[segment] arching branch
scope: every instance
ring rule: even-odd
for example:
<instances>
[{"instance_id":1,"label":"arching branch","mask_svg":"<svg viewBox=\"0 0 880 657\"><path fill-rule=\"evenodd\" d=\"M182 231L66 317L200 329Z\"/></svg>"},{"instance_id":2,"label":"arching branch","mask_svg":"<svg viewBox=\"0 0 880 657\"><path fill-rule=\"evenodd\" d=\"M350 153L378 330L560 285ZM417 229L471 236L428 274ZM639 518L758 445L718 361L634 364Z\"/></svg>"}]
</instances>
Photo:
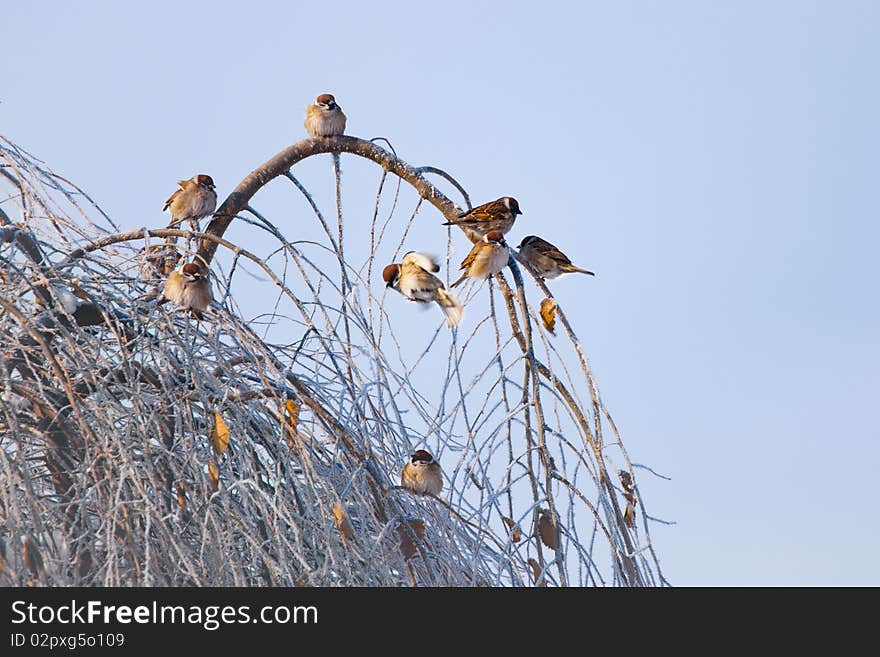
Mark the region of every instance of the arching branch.
<instances>
[{"instance_id":1,"label":"arching branch","mask_svg":"<svg viewBox=\"0 0 880 657\"><path fill-rule=\"evenodd\" d=\"M283 150L248 174L228 196L217 210L205 232L221 238L234 217L246 208L256 192L276 177L286 174L293 165L310 156L325 153L351 153L371 160L383 168L402 178L412 185L421 196L437 208L448 221L454 219L461 210L420 173L430 169L414 167L372 142L349 136L338 136L330 138L309 138L296 143ZM202 240L197 254L210 264L218 245L214 241Z\"/></svg>"}]
</instances>

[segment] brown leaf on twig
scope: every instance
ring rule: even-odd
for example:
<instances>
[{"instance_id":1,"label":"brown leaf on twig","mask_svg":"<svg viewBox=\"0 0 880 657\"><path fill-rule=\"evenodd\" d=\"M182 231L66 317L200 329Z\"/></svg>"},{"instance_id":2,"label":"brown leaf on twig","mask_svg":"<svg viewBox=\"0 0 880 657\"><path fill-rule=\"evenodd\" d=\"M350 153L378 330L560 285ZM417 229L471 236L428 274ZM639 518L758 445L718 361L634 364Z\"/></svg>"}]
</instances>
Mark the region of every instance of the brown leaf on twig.
<instances>
[{"instance_id":1,"label":"brown leaf on twig","mask_svg":"<svg viewBox=\"0 0 880 657\"><path fill-rule=\"evenodd\" d=\"M474 484L479 490L483 490L483 485L480 484L478 480L474 474L472 470L468 469L468 475L471 480Z\"/></svg>"},{"instance_id":2,"label":"brown leaf on twig","mask_svg":"<svg viewBox=\"0 0 880 657\"><path fill-rule=\"evenodd\" d=\"M555 335L555 327L557 303L554 299L548 297L542 300L540 308L540 313L545 329L552 334Z\"/></svg>"},{"instance_id":3,"label":"brown leaf on twig","mask_svg":"<svg viewBox=\"0 0 880 657\"><path fill-rule=\"evenodd\" d=\"M348 540L353 537L354 533L353 527L347 517L343 508L339 502L337 502L332 509L334 524L342 536L344 540Z\"/></svg>"},{"instance_id":4,"label":"brown leaf on twig","mask_svg":"<svg viewBox=\"0 0 880 657\"><path fill-rule=\"evenodd\" d=\"M539 516L537 524L537 532L542 542L550 549L556 550L558 546L558 542L557 531L552 522L550 514L543 509L539 509Z\"/></svg>"},{"instance_id":5,"label":"brown leaf on twig","mask_svg":"<svg viewBox=\"0 0 880 657\"><path fill-rule=\"evenodd\" d=\"M230 439L230 433L228 427L219 412L215 410L213 414L214 421L211 430L210 435L214 449L218 456L222 454L227 449Z\"/></svg>"},{"instance_id":6,"label":"brown leaf on twig","mask_svg":"<svg viewBox=\"0 0 880 657\"><path fill-rule=\"evenodd\" d=\"M529 565L532 567L533 573L533 583L537 584L542 573L542 569L538 563L534 558L529 558L528 561ZM546 587L546 579L542 579L538 585L538 586L542 587Z\"/></svg>"},{"instance_id":7,"label":"brown leaf on twig","mask_svg":"<svg viewBox=\"0 0 880 657\"><path fill-rule=\"evenodd\" d=\"M298 449L297 439L300 437L297 430L299 416L301 405L288 398L284 405L286 427L287 429L287 444L290 449Z\"/></svg>"},{"instance_id":8,"label":"brown leaf on twig","mask_svg":"<svg viewBox=\"0 0 880 657\"><path fill-rule=\"evenodd\" d=\"M632 477L628 471L620 470L618 473L623 490L623 494L629 505L635 506L637 502L637 498Z\"/></svg>"},{"instance_id":9,"label":"brown leaf on twig","mask_svg":"<svg viewBox=\"0 0 880 657\"><path fill-rule=\"evenodd\" d=\"M211 487L214 492L217 492L219 487L219 470L217 464L213 461L209 461L208 466L208 476Z\"/></svg>"},{"instance_id":10,"label":"brown leaf on twig","mask_svg":"<svg viewBox=\"0 0 880 657\"><path fill-rule=\"evenodd\" d=\"M511 519L506 517L502 517L503 521L511 531L511 540L514 542L519 542L521 539L521 530L517 523Z\"/></svg>"},{"instance_id":11,"label":"brown leaf on twig","mask_svg":"<svg viewBox=\"0 0 880 657\"><path fill-rule=\"evenodd\" d=\"M179 506L185 509L187 501L186 496L186 487L184 482L180 481L177 485L177 501Z\"/></svg>"},{"instance_id":12,"label":"brown leaf on twig","mask_svg":"<svg viewBox=\"0 0 880 657\"><path fill-rule=\"evenodd\" d=\"M624 521L627 526L631 528L635 528L635 509L631 504L627 504L624 515Z\"/></svg>"},{"instance_id":13,"label":"brown leaf on twig","mask_svg":"<svg viewBox=\"0 0 880 657\"><path fill-rule=\"evenodd\" d=\"M402 524L398 524L396 528L400 539L400 550L406 560L412 559L417 554L418 549L409 532ZM418 519L408 519L406 522L419 540L423 540L425 535L425 521Z\"/></svg>"}]
</instances>

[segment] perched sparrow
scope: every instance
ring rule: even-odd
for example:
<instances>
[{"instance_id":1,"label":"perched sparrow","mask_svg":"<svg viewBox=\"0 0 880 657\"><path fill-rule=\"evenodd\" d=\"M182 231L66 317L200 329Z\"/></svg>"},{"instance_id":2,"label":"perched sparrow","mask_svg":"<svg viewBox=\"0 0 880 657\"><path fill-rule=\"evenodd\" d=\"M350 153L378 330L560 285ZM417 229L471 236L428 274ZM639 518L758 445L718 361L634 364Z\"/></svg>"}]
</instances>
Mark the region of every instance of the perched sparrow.
<instances>
[{"instance_id":1,"label":"perched sparrow","mask_svg":"<svg viewBox=\"0 0 880 657\"><path fill-rule=\"evenodd\" d=\"M178 181L179 188L166 201L163 211L170 208L172 220L168 227L176 227L184 220L188 221L193 231L199 231L198 221L214 212L217 201L214 182L210 176L202 174L198 174L189 179Z\"/></svg>"},{"instance_id":2,"label":"perched sparrow","mask_svg":"<svg viewBox=\"0 0 880 657\"><path fill-rule=\"evenodd\" d=\"M404 255L400 264L391 264L385 267L382 274L387 287L391 287L410 300L422 303L437 302L446 317L449 327L456 327L462 318L463 308L460 302L454 294L445 289L444 283L430 272L437 272L441 268L429 257L419 252L411 251Z\"/></svg>"},{"instance_id":3,"label":"perched sparrow","mask_svg":"<svg viewBox=\"0 0 880 657\"><path fill-rule=\"evenodd\" d=\"M478 242L487 232L495 230L505 234L511 230L517 215L522 214L516 199L512 197L506 196L493 201L476 207L467 212L461 213L456 220L442 224L460 226L472 242Z\"/></svg>"},{"instance_id":4,"label":"perched sparrow","mask_svg":"<svg viewBox=\"0 0 880 657\"><path fill-rule=\"evenodd\" d=\"M410 458L403 468L401 476L401 486L417 494L422 495L430 494L436 496L440 494L443 485L441 468L435 461L430 453L424 450L417 450Z\"/></svg>"},{"instance_id":5,"label":"perched sparrow","mask_svg":"<svg viewBox=\"0 0 880 657\"><path fill-rule=\"evenodd\" d=\"M476 243L461 264L460 269L465 270L461 277L453 283L451 287L457 286L467 278L486 279L499 272L508 264L509 256L509 248L500 230L493 230L485 234L482 240Z\"/></svg>"},{"instance_id":6,"label":"perched sparrow","mask_svg":"<svg viewBox=\"0 0 880 657\"><path fill-rule=\"evenodd\" d=\"M185 264L171 272L166 281L164 288L163 297L159 302L159 305L167 301L171 301L191 311L200 321L203 317L201 316L213 299L207 269L195 262Z\"/></svg>"},{"instance_id":7,"label":"perched sparrow","mask_svg":"<svg viewBox=\"0 0 880 657\"><path fill-rule=\"evenodd\" d=\"M519 254L538 276L544 279L553 279L563 274L575 272L595 276L594 272L574 266L566 255L553 245L539 237L531 235L524 238L519 245Z\"/></svg>"},{"instance_id":8,"label":"perched sparrow","mask_svg":"<svg viewBox=\"0 0 880 657\"><path fill-rule=\"evenodd\" d=\"M318 96L315 103L306 107L305 128L308 134L313 137L330 137L344 134L346 122L346 117L342 110L337 104L333 95L325 93Z\"/></svg>"}]
</instances>

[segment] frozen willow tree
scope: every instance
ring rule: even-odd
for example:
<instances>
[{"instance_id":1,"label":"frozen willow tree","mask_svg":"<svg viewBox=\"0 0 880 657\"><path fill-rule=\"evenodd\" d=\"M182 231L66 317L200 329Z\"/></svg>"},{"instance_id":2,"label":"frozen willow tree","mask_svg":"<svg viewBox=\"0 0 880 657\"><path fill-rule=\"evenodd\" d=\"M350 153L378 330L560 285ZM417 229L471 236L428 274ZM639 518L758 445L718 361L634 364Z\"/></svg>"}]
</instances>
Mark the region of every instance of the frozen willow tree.
<instances>
[{"instance_id":1,"label":"frozen willow tree","mask_svg":"<svg viewBox=\"0 0 880 657\"><path fill-rule=\"evenodd\" d=\"M157 212L154 226L124 231L80 189L5 138L0 148L0 585L74 586L309 585L336 586L651 586L665 583L650 540L649 523L632 463L598 392L583 346L549 289L512 259L494 280L464 285L465 319L456 330L448 329L436 307L424 311L384 286L380 272L406 252L444 244L447 282L470 245L458 229L441 226L471 204L463 187L439 168L411 166L375 141L346 136L297 142L254 170L226 198L203 233L161 227L167 219ZM203 321L155 298L165 270L178 256L210 262L215 301ZM418 497L397 485L407 456L422 447L434 454L445 472L442 495Z\"/></svg>"}]
</instances>

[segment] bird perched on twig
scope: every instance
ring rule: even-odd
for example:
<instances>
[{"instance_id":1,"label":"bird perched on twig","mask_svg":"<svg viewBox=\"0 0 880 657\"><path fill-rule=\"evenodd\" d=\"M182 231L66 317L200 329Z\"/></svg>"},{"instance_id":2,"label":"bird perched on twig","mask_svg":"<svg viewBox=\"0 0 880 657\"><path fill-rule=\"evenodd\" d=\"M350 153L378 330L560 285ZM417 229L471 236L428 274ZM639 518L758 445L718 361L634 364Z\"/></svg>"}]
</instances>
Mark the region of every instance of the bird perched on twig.
<instances>
[{"instance_id":1,"label":"bird perched on twig","mask_svg":"<svg viewBox=\"0 0 880 657\"><path fill-rule=\"evenodd\" d=\"M463 308L457 297L446 289L442 281L432 273L440 270L439 265L427 255L414 251L410 251L404 255L401 262L388 265L383 269L382 275L387 287L393 288L408 299L424 304L435 301L445 315L449 327L456 327L462 318Z\"/></svg>"},{"instance_id":2,"label":"bird perched on twig","mask_svg":"<svg viewBox=\"0 0 880 657\"><path fill-rule=\"evenodd\" d=\"M167 301L171 301L191 311L198 320L203 319L202 313L206 310L212 299L212 293L207 268L196 262L184 264L171 272L165 283L162 299L159 301L159 305Z\"/></svg>"},{"instance_id":3,"label":"bird perched on twig","mask_svg":"<svg viewBox=\"0 0 880 657\"><path fill-rule=\"evenodd\" d=\"M472 242L478 242L487 232L495 230L505 234L511 230L517 216L522 214L517 200L513 197L505 196L462 213L454 220L442 225L456 225L463 229L465 233Z\"/></svg>"},{"instance_id":4,"label":"bird perched on twig","mask_svg":"<svg viewBox=\"0 0 880 657\"><path fill-rule=\"evenodd\" d=\"M401 476L401 486L417 494L422 495L430 494L436 496L440 494L443 485L441 468L429 452L420 449L414 452L403 468Z\"/></svg>"},{"instance_id":5,"label":"bird perched on twig","mask_svg":"<svg viewBox=\"0 0 880 657\"><path fill-rule=\"evenodd\" d=\"M554 279L565 273L580 273L595 276L594 272L583 269L572 264L569 258L555 246L537 236L529 235L522 240L518 248L519 255L534 272L538 276L543 279Z\"/></svg>"},{"instance_id":6,"label":"bird perched on twig","mask_svg":"<svg viewBox=\"0 0 880 657\"><path fill-rule=\"evenodd\" d=\"M346 117L341 108L337 104L333 95L325 93L318 96L313 104L306 107L306 114L304 125L307 132L311 137L331 137L343 134L346 126Z\"/></svg>"},{"instance_id":7,"label":"bird perched on twig","mask_svg":"<svg viewBox=\"0 0 880 657\"><path fill-rule=\"evenodd\" d=\"M472 278L480 280L486 279L498 273L509 263L509 248L500 230L493 230L484 235L482 241L477 242L462 262L460 269L465 270L461 277L450 286L455 287L468 278Z\"/></svg>"},{"instance_id":8,"label":"bird perched on twig","mask_svg":"<svg viewBox=\"0 0 880 657\"><path fill-rule=\"evenodd\" d=\"M198 174L189 179L178 181L179 188L166 201L163 211L170 208L172 219L168 227L175 227L185 220L189 223L192 230L198 233L199 229L198 221L214 212L216 208L217 198L214 182L210 175Z\"/></svg>"}]
</instances>

